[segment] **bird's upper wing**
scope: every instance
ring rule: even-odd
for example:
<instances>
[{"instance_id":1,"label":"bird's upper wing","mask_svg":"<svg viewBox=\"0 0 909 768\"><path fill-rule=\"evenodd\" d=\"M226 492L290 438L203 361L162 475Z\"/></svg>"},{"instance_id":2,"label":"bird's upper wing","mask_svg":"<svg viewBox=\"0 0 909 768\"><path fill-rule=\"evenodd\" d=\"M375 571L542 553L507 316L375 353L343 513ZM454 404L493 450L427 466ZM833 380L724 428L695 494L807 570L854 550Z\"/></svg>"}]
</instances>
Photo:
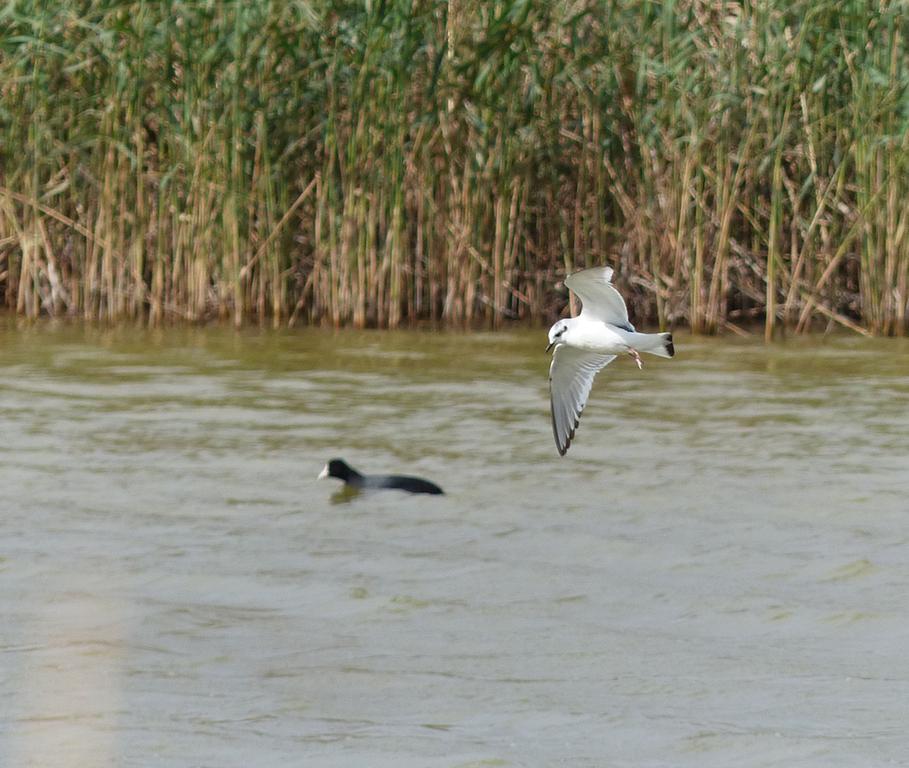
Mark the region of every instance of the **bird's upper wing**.
<instances>
[{"instance_id":1,"label":"bird's upper wing","mask_svg":"<svg viewBox=\"0 0 909 768\"><path fill-rule=\"evenodd\" d=\"M587 269L570 275L564 281L565 285L581 299L583 304L581 315L599 321L608 323L634 332L634 327L630 324L625 301L612 284L613 269L607 266Z\"/></svg>"},{"instance_id":2,"label":"bird's upper wing","mask_svg":"<svg viewBox=\"0 0 909 768\"><path fill-rule=\"evenodd\" d=\"M614 355L598 354L559 344L554 352L550 369L550 395L553 432L559 454L563 456L567 452L579 423L580 415L584 408L596 373L616 358Z\"/></svg>"}]
</instances>

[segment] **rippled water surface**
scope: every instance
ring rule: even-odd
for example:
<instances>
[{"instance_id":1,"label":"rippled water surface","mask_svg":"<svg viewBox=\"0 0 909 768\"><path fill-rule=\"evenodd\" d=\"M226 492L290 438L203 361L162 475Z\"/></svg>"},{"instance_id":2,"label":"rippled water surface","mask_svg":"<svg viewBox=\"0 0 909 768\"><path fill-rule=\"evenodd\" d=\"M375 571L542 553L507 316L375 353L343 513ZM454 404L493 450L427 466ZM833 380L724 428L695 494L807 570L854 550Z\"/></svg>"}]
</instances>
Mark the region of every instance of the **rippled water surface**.
<instances>
[{"instance_id":1,"label":"rippled water surface","mask_svg":"<svg viewBox=\"0 0 909 768\"><path fill-rule=\"evenodd\" d=\"M0 326L0 685L0 764L7 766L320 766L360 768L504 766L867 766L909 763L909 344L898 341L816 337L767 347L754 341L679 339L675 360L617 361L599 377L570 454L558 458L548 423L545 332L479 334L86 330L72 327L17 329ZM404 471L434 479L448 491L445 497L411 497L394 492L352 497L315 475L335 455L368 472Z\"/></svg>"}]
</instances>

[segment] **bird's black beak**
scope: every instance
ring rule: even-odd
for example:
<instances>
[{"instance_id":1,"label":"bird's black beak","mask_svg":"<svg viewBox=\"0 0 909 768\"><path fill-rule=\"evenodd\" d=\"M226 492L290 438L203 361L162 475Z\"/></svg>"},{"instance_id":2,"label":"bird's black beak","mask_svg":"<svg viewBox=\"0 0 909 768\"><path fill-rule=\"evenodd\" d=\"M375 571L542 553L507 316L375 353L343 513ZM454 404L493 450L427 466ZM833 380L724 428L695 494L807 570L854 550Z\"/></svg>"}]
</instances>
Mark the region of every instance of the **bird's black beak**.
<instances>
[{"instance_id":1,"label":"bird's black beak","mask_svg":"<svg viewBox=\"0 0 909 768\"><path fill-rule=\"evenodd\" d=\"M545 351L546 351L547 354L551 349L554 346L555 342L551 342L547 347Z\"/></svg>"}]
</instances>

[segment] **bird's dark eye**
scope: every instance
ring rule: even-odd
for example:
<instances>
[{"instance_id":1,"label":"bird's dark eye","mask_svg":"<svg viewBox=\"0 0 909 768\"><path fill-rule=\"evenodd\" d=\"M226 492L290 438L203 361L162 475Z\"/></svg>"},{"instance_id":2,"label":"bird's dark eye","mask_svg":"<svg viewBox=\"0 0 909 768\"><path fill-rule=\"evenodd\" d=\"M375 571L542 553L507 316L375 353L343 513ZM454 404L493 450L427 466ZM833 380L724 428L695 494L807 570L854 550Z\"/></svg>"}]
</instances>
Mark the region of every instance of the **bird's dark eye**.
<instances>
[{"instance_id":1,"label":"bird's dark eye","mask_svg":"<svg viewBox=\"0 0 909 768\"><path fill-rule=\"evenodd\" d=\"M562 328L555 334L557 338L558 337L565 333L566 328Z\"/></svg>"}]
</instances>

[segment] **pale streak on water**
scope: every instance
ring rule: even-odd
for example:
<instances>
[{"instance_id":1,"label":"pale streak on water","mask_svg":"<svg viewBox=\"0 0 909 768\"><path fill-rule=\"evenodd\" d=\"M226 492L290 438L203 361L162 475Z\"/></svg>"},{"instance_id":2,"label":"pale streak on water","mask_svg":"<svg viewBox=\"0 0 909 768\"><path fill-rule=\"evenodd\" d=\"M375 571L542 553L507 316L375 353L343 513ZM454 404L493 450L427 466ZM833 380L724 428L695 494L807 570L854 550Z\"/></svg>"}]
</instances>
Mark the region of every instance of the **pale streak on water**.
<instances>
[{"instance_id":1,"label":"pale streak on water","mask_svg":"<svg viewBox=\"0 0 909 768\"><path fill-rule=\"evenodd\" d=\"M909 746L909 347L905 342L819 337L768 347L755 342L679 339L675 361L649 359L642 374L622 359L600 376L570 454L560 460L549 432L544 333L480 334L180 331L158 333L47 328L17 331L0 328L0 526L0 764L12 766L319 766L361 768L504 766L863 766L906 764ZM435 479L449 492L442 499L384 494L347 499L314 476L336 454L366 471L409 471Z\"/></svg>"}]
</instances>

